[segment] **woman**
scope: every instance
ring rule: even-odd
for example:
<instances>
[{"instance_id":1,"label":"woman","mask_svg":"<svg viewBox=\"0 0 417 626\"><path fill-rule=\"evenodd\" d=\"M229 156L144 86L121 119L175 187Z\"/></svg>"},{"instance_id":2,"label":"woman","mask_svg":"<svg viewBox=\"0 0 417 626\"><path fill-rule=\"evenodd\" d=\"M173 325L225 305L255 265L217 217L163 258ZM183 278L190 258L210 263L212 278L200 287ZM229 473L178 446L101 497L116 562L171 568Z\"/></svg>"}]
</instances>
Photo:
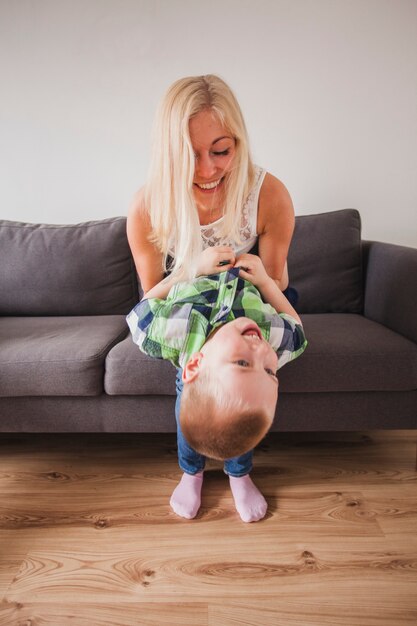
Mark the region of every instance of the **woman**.
<instances>
[{"instance_id":1,"label":"woman","mask_svg":"<svg viewBox=\"0 0 417 626\"><path fill-rule=\"evenodd\" d=\"M192 279L196 274L203 249L215 252L222 269L233 266L238 256L249 251L257 244L259 255L268 273L283 292L288 286L287 255L294 227L294 210L288 191L278 179L252 163L245 124L238 102L227 84L216 75L181 78L169 88L159 107L154 128L150 173L147 184L135 195L128 214L127 229L129 243L145 295L169 272L179 280ZM244 521L255 521L264 517L267 509L266 501L249 477L252 461L252 452L231 461L230 482L237 510ZM190 464L196 467L194 451L187 445L178 426L178 444L181 468L187 468L171 499L171 506L177 514L190 519L197 514L200 505L203 474L201 467L194 473L189 473ZM181 380L177 377L177 424L182 387Z\"/></svg>"}]
</instances>

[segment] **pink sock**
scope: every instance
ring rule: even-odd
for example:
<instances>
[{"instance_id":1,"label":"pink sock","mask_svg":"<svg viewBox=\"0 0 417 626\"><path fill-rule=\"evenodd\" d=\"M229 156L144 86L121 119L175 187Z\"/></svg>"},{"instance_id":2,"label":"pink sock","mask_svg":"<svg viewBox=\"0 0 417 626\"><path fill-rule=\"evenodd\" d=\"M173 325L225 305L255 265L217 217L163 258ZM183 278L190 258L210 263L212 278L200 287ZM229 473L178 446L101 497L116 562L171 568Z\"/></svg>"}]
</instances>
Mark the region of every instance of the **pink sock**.
<instances>
[{"instance_id":1,"label":"pink sock","mask_svg":"<svg viewBox=\"0 0 417 626\"><path fill-rule=\"evenodd\" d=\"M236 508L241 518L245 522L251 522L260 520L264 517L267 511L267 503L260 491L257 488L252 481L249 475L246 475L242 477L235 477L229 476L231 489Z\"/></svg>"},{"instance_id":2,"label":"pink sock","mask_svg":"<svg viewBox=\"0 0 417 626\"><path fill-rule=\"evenodd\" d=\"M203 480L203 472L199 472L198 474L192 475L184 473L179 483L175 489L171 497L170 502L171 507L176 514L187 519L192 519L197 515L201 502L201 492Z\"/></svg>"}]
</instances>

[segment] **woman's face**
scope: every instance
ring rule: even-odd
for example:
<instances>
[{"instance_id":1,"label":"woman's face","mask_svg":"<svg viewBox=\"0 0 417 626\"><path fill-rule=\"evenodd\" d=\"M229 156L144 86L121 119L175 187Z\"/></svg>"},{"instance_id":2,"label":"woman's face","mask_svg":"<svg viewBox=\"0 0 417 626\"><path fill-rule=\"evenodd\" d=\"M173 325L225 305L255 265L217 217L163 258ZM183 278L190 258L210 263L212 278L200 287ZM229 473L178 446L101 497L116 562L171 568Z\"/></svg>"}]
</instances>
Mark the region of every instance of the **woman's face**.
<instances>
[{"instance_id":1,"label":"woman's face","mask_svg":"<svg viewBox=\"0 0 417 626\"><path fill-rule=\"evenodd\" d=\"M193 185L194 196L198 207L209 208L222 206L224 199L224 178L233 168L236 150L234 137L227 131L213 111L209 110L203 110L190 119L189 126L190 137L195 156L195 169Z\"/></svg>"}]
</instances>

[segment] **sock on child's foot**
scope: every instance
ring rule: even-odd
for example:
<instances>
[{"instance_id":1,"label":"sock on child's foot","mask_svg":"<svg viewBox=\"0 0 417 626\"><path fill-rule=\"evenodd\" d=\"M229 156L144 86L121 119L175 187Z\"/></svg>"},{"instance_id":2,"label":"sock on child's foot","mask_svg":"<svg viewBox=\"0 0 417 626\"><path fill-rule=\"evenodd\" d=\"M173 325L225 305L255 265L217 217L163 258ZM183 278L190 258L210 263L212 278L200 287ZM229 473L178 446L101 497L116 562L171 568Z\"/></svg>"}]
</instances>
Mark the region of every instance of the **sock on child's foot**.
<instances>
[{"instance_id":1,"label":"sock on child's foot","mask_svg":"<svg viewBox=\"0 0 417 626\"><path fill-rule=\"evenodd\" d=\"M170 505L176 514L187 519L192 519L197 515L201 502L201 492L203 480L203 472L199 472L198 474L192 475L184 473L179 483L172 494L170 501Z\"/></svg>"},{"instance_id":2,"label":"sock on child's foot","mask_svg":"<svg viewBox=\"0 0 417 626\"><path fill-rule=\"evenodd\" d=\"M249 475L246 475L242 477L237 477L229 476L230 484L236 508L241 518L245 522L250 522L257 521L263 518L267 511L267 502L261 493L252 481Z\"/></svg>"}]
</instances>

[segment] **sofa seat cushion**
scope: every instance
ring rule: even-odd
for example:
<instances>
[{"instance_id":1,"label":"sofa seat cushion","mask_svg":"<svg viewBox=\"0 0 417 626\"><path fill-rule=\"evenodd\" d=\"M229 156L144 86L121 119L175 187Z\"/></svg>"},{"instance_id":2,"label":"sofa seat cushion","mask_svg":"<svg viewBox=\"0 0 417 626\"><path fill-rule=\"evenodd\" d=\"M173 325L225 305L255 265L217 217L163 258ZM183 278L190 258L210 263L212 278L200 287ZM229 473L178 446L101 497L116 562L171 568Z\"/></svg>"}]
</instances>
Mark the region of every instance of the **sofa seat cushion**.
<instances>
[{"instance_id":1,"label":"sofa seat cushion","mask_svg":"<svg viewBox=\"0 0 417 626\"><path fill-rule=\"evenodd\" d=\"M103 392L104 358L111 347L125 336L127 331L125 317L121 315L99 316L53 317L2 317L0 321L0 396L86 396L97 395Z\"/></svg>"},{"instance_id":2,"label":"sofa seat cushion","mask_svg":"<svg viewBox=\"0 0 417 626\"><path fill-rule=\"evenodd\" d=\"M401 391L417 389L417 345L409 340L382 325L356 314L306 314L301 316L308 341L308 345L303 355L280 370L280 392L330 392L389 391Z\"/></svg>"},{"instance_id":3,"label":"sofa seat cushion","mask_svg":"<svg viewBox=\"0 0 417 626\"><path fill-rule=\"evenodd\" d=\"M175 385L176 369L170 362L150 357L140 351L137 345L133 343L130 333L126 338L111 349L106 359L106 367L104 387L107 394L112 395L175 395Z\"/></svg>"},{"instance_id":4,"label":"sofa seat cushion","mask_svg":"<svg viewBox=\"0 0 417 626\"><path fill-rule=\"evenodd\" d=\"M300 358L290 363L280 370L280 392L300 393L313 392L399 391L417 389L417 347L414 343L381 325L356 314L304 314L302 318L308 342L307 349ZM168 362L152 358L142 353L129 336L111 349L106 359L105 392L111 395L175 395L175 368Z\"/></svg>"}]
</instances>

